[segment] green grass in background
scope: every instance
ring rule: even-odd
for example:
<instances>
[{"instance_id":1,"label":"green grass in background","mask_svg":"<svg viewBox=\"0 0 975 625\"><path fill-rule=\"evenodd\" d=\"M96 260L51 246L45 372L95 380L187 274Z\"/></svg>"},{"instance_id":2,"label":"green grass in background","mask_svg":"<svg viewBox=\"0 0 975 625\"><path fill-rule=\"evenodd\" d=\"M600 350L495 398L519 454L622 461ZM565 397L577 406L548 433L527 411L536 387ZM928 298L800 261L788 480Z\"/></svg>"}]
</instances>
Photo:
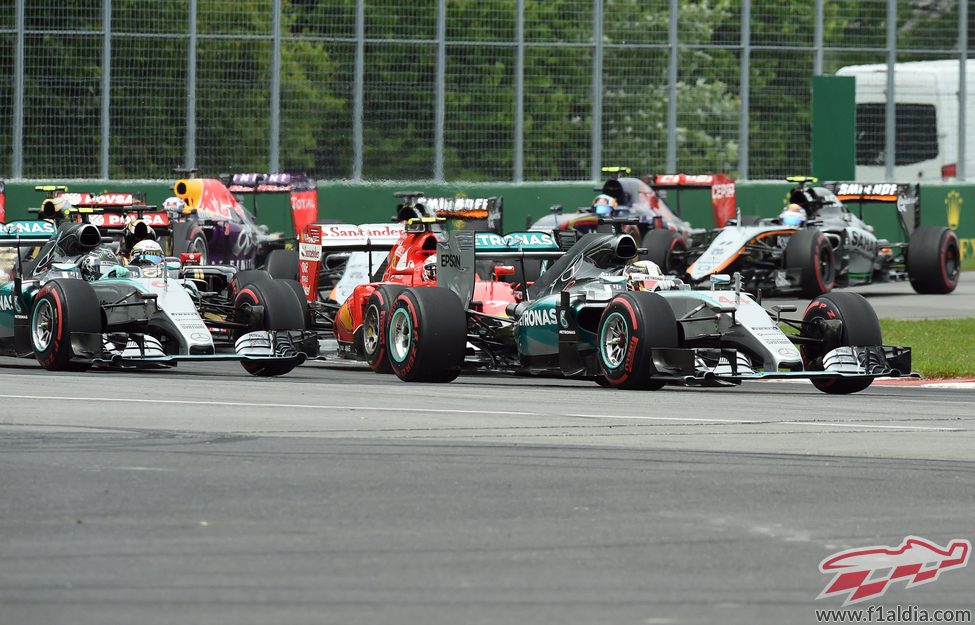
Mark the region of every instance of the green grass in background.
<instances>
[{"instance_id":1,"label":"green grass in background","mask_svg":"<svg viewBox=\"0 0 975 625\"><path fill-rule=\"evenodd\" d=\"M912 362L913 368L927 378L975 377L975 317L974 318L950 319L900 320L880 319L885 344L909 346L912 348Z\"/></svg>"}]
</instances>

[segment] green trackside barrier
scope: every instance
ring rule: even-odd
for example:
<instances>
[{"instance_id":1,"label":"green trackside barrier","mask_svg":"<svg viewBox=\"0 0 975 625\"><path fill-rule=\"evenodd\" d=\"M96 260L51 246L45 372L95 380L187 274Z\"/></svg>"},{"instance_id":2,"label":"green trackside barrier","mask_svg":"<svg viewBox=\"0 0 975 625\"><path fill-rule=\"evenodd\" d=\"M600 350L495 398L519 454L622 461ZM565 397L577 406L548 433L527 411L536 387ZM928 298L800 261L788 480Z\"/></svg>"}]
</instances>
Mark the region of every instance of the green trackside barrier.
<instances>
[{"instance_id":1,"label":"green trackside barrier","mask_svg":"<svg viewBox=\"0 0 975 625\"><path fill-rule=\"evenodd\" d=\"M481 197L500 196L504 197L504 230L523 230L527 223L547 214L550 206L560 203L567 212L589 205L596 194L593 183L578 182L556 183L493 184L372 183L323 182L318 185L319 218L337 219L350 223L384 222L392 218L397 200L392 196L395 191L421 191L430 196L456 196ZM947 225L956 231L960 240L965 269L975 269L975 183L938 183L921 184L922 224L927 225ZM737 183L737 201L743 215L776 216L786 203L790 182L749 181ZM171 183L160 182L118 183L77 183L67 183L71 191L145 193L148 204L159 204L172 194ZM42 195L32 189L36 184L63 184L52 180L26 183L7 182L7 220L30 218L26 208L39 206ZM290 226L288 194L262 194L258 200L258 218L273 231L286 231ZM709 190L687 190L680 193L681 216L697 227L710 227L712 223ZM867 204L864 208L864 218L882 238L899 239L901 235L894 209L891 205ZM675 206L674 191L670 191L669 204ZM245 200L252 209L253 196Z\"/></svg>"}]
</instances>

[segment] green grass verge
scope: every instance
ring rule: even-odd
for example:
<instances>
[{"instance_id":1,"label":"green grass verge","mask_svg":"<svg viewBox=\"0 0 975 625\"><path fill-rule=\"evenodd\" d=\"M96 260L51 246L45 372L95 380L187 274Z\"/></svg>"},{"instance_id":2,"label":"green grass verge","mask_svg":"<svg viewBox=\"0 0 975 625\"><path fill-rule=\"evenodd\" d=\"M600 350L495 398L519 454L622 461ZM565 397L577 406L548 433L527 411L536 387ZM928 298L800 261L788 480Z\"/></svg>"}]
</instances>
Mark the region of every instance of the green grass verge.
<instances>
[{"instance_id":1,"label":"green grass verge","mask_svg":"<svg viewBox=\"0 0 975 625\"><path fill-rule=\"evenodd\" d=\"M927 378L975 377L975 318L964 318L960 319L931 319L906 321L902 320L880 319L884 342L889 345L903 345L912 347L912 362L913 368Z\"/></svg>"},{"instance_id":2,"label":"green grass verge","mask_svg":"<svg viewBox=\"0 0 975 625\"><path fill-rule=\"evenodd\" d=\"M926 378L975 378L975 318L963 318L959 319L940 319L906 320L880 319L884 344L907 346L912 348L912 368ZM781 327L786 334L796 334L796 330L783 324Z\"/></svg>"}]
</instances>

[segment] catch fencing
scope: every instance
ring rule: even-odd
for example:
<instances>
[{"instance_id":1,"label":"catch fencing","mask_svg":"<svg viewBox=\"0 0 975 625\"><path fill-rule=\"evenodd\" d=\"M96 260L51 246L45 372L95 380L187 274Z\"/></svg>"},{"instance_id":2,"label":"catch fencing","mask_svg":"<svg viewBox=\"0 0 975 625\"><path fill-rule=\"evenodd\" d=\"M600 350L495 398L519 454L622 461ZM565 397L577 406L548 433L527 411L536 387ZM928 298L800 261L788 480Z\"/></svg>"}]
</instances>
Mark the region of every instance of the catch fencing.
<instances>
[{"instance_id":1,"label":"catch fencing","mask_svg":"<svg viewBox=\"0 0 975 625\"><path fill-rule=\"evenodd\" d=\"M627 165L639 172L727 172L741 179L777 178L810 172L811 77L854 64L953 59L964 66L973 27L966 0L416 0L153 0L8 0L0 15L0 80L10 88L0 93L0 176L18 179L170 179L175 167L195 167L206 173L229 171L297 171L322 179L490 181L598 180L601 165ZM884 161L894 166L896 137L911 130L884 113ZM964 106L959 109L960 137L966 123ZM959 74L961 101L965 95L964 72Z\"/></svg>"}]
</instances>

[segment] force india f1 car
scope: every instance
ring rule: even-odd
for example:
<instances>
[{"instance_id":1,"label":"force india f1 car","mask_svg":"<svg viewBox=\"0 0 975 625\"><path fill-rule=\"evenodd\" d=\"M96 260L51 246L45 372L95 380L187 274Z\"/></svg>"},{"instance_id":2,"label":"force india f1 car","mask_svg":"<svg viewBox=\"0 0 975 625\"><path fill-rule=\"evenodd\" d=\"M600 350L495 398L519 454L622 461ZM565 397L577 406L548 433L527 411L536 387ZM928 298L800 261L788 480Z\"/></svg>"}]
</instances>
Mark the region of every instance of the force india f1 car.
<instances>
[{"instance_id":1,"label":"force india f1 car","mask_svg":"<svg viewBox=\"0 0 975 625\"><path fill-rule=\"evenodd\" d=\"M822 392L842 394L864 390L877 377L910 374L910 348L883 346L877 316L863 297L852 293L825 294L813 300L800 320L780 317L793 307L778 307L769 312L743 291L738 277L732 290L692 290L679 280L666 278L645 260L631 265L639 256L635 240L628 234L591 233L583 236L528 288L525 301L512 306L509 318L490 315L472 308L477 261L500 257L511 258L531 253L524 243L479 251L472 232L441 232L438 243L438 286L402 289L390 303L379 337L393 372L405 381L447 382L469 367L501 372L551 374L591 379L605 386L627 389L658 389L667 384L718 386L768 378L808 378ZM786 323L799 331L793 337L782 333L778 323Z\"/></svg>"},{"instance_id":2,"label":"force india f1 car","mask_svg":"<svg viewBox=\"0 0 975 625\"><path fill-rule=\"evenodd\" d=\"M755 225L731 225L717 231L708 243L690 251L687 257L693 261L687 269L687 280L697 284L717 273L741 272L749 288L769 292L799 291L805 297L813 297L839 287L907 278L918 293L949 293L956 288L960 274L961 257L957 235L946 227L920 226L919 185L888 183L867 184L834 182L821 186L806 186L816 178L794 177L788 180L799 184L790 193L790 207L803 213L804 222L785 223L785 218L762 219ZM862 218L863 203L894 203L906 242L879 240ZM860 206L859 215L853 214L843 202L857 202Z\"/></svg>"},{"instance_id":3,"label":"force india f1 car","mask_svg":"<svg viewBox=\"0 0 975 625\"><path fill-rule=\"evenodd\" d=\"M57 226L47 221L21 221L5 225L0 235L0 257L7 280L0 284L0 350L9 355L34 356L47 370L83 370L93 366L146 367L173 366L180 361L238 360L249 373L262 376L285 374L304 361L305 355L296 349L292 339L301 338L305 327L303 306L294 286L272 280L264 271L237 272L233 267L197 267L181 270L177 260L158 258L159 264L149 267L121 266L111 249L112 239L104 239L95 225L66 219ZM221 342L232 348L220 350ZM211 288L222 280L222 288Z\"/></svg>"}]
</instances>

